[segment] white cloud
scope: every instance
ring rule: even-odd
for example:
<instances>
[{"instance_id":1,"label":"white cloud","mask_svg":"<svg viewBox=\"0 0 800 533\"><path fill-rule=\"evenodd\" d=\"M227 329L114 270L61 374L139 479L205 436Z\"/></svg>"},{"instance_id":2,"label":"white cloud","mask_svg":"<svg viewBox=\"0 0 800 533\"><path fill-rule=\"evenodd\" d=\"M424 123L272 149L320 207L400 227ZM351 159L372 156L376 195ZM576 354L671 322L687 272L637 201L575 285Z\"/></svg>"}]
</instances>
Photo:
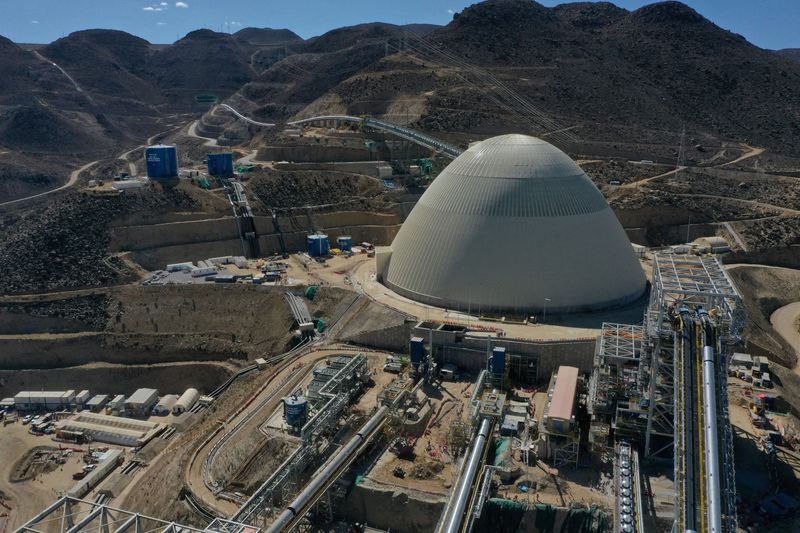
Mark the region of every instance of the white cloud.
<instances>
[{"instance_id":1,"label":"white cloud","mask_svg":"<svg viewBox=\"0 0 800 533\"><path fill-rule=\"evenodd\" d=\"M39 21L37 20L33 20L32 19L31 24L39 24Z\"/></svg>"},{"instance_id":2,"label":"white cloud","mask_svg":"<svg viewBox=\"0 0 800 533\"><path fill-rule=\"evenodd\" d=\"M448 9L447 12L447 13L452 15L453 13L454 15L454 11L452 9Z\"/></svg>"},{"instance_id":3,"label":"white cloud","mask_svg":"<svg viewBox=\"0 0 800 533\"><path fill-rule=\"evenodd\" d=\"M166 2L160 2L160 5L163 6L168 6L168 3Z\"/></svg>"},{"instance_id":4,"label":"white cloud","mask_svg":"<svg viewBox=\"0 0 800 533\"><path fill-rule=\"evenodd\" d=\"M232 21L228 23L230 24L228 25L235 26L242 26L242 23L237 21Z\"/></svg>"},{"instance_id":5,"label":"white cloud","mask_svg":"<svg viewBox=\"0 0 800 533\"><path fill-rule=\"evenodd\" d=\"M181 1L179 1L175 3L175 7L182 8L188 8L189 6L189 4Z\"/></svg>"},{"instance_id":6,"label":"white cloud","mask_svg":"<svg viewBox=\"0 0 800 533\"><path fill-rule=\"evenodd\" d=\"M162 26L167 25L165 24L167 23L163 22L160 21L156 23L157 25Z\"/></svg>"},{"instance_id":7,"label":"white cloud","mask_svg":"<svg viewBox=\"0 0 800 533\"><path fill-rule=\"evenodd\" d=\"M142 10L147 11L155 11L155 8L151 6L146 6L148 7L143 7Z\"/></svg>"}]
</instances>

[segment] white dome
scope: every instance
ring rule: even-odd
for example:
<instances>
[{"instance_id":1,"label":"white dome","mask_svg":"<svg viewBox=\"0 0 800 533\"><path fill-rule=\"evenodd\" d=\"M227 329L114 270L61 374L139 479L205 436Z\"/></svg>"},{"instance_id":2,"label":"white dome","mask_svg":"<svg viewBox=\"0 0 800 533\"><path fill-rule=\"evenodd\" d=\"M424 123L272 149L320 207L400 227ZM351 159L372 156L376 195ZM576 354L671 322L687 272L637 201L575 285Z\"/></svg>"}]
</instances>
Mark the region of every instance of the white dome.
<instances>
[{"instance_id":1,"label":"white dome","mask_svg":"<svg viewBox=\"0 0 800 533\"><path fill-rule=\"evenodd\" d=\"M542 140L524 135L502 135L476 144L453 161L435 180L419 200L393 241L391 256L381 267L380 275L385 284L401 295L436 306L474 312L512 311L527 312L541 310L546 298L548 310L567 312L602 308L628 303L641 296L646 288L646 278L624 231L601 193L575 162L557 148Z\"/></svg>"}]
</instances>

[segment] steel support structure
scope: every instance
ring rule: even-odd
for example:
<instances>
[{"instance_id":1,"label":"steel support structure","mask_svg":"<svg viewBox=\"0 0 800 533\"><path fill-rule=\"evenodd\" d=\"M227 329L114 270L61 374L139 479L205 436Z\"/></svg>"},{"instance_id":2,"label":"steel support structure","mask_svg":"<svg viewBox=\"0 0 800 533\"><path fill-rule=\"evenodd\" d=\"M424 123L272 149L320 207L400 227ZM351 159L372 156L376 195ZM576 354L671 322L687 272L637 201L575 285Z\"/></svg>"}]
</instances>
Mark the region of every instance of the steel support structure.
<instances>
[{"instance_id":1,"label":"steel support structure","mask_svg":"<svg viewBox=\"0 0 800 533\"><path fill-rule=\"evenodd\" d=\"M98 504L85 500L64 496L20 527L14 533L41 533L45 530L49 533L74 533L90 531L104 533L174 533L179 531L183 533L259 533L259 529L242 523L218 518L204 528L167 521L103 504Z\"/></svg>"},{"instance_id":2,"label":"steel support structure","mask_svg":"<svg viewBox=\"0 0 800 533\"><path fill-rule=\"evenodd\" d=\"M696 453L694 441L698 441L695 425L702 427L694 415L716 402L716 419L719 423L719 445L711 439L699 438L701 448L710 444L715 450L703 450L707 457L718 455L722 473L722 532L736 531L735 484L731 433L727 404L727 369L732 345L740 340L746 316L740 297L718 259L712 256L655 254L653 268L653 286L645 321L647 339L642 363L641 384L648 397L648 415L644 451L646 459L656 457L671 449L674 458L676 527L680 529L683 524L683 516L694 508L693 497L687 502L687 480L692 477L703 483L706 458ZM705 310L718 333L716 348L717 359L715 373L717 379L714 402L702 401L703 393L688 395L685 389L697 387L701 350L691 342L687 343L685 334L677 330L674 321L681 306ZM687 463L690 457L695 462Z\"/></svg>"}]
</instances>

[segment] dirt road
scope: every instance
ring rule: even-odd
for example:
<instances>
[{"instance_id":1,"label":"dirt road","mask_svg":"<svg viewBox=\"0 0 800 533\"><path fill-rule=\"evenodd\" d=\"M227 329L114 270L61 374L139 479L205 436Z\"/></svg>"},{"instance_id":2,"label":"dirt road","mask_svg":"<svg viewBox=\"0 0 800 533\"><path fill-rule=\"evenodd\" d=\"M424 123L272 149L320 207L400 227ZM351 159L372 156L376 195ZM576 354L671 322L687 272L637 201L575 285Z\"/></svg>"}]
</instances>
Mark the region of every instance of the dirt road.
<instances>
[{"instance_id":1,"label":"dirt road","mask_svg":"<svg viewBox=\"0 0 800 533\"><path fill-rule=\"evenodd\" d=\"M345 353L357 354L360 350L349 347L338 348L327 347L310 352L292 360L292 363L270 376L258 393L249 403L250 407L242 409L238 414L224 421L224 428L232 428L243 419L264 400L269 398L268 402L262 407L259 414L253 419L258 426L278 406L282 399L306 374L315 362L330 356ZM225 429L219 431L210 439L202 443L193 456L189 464L186 479L187 484L192 493L210 509L214 509L222 516L230 516L238 510L238 504L219 498L205 485L203 478L203 471L206 458L219 440L223 437ZM242 431L245 434L248 423Z\"/></svg>"},{"instance_id":2,"label":"dirt road","mask_svg":"<svg viewBox=\"0 0 800 533\"><path fill-rule=\"evenodd\" d=\"M198 134L197 134L196 130L199 120L195 120L197 121L192 122L187 131L187 135L189 136L206 140L203 146L212 147L218 147L217 139L213 138L204 137Z\"/></svg>"},{"instance_id":3,"label":"dirt road","mask_svg":"<svg viewBox=\"0 0 800 533\"><path fill-rule=\"evenodd\" d=\"M1 203L0 202L0 207L14 204L37 198L63 190L73 186L77 181L81 173L97 163L99 161L92 161L76 170L71 173L68 181L63 185L51 190L21 198Z\"/></svg>"}]
</instances>

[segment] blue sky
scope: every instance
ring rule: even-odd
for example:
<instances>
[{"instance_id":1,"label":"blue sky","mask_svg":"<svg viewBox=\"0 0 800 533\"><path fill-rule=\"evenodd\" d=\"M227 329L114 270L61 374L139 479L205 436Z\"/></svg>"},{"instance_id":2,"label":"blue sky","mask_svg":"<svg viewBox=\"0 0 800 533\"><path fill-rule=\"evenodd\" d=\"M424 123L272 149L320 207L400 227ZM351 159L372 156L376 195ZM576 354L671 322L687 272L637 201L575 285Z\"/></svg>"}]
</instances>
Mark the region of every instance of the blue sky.
<instances>
[{"instance_id":1,"label":"blue sky","mask_svg":"<svg viewBox=\"0 0 800 533\"><path fill-rule=\"evenodd\" d=\"M18 42L49 42L77 30L92 28L108 28L124 30L156 43L173 42L191 30L204 27L219 31L234 31L246 26L288 28L306 38L323 33L333 28L366 22L379 21L401 24L418 22L447 24L453 15L476 0L186 0L182 1L100 0L0 0L0 34ZM756 45L766 48L800 47L800 34L797 30L800 19L800 0L685 0L689 5L720 26L741 34ZM615 0L615 4L628 9L634 9L651 2L639 0ZM563 2L542 0L543 5L553 6Z\"/></svg>"}]
</instances>

